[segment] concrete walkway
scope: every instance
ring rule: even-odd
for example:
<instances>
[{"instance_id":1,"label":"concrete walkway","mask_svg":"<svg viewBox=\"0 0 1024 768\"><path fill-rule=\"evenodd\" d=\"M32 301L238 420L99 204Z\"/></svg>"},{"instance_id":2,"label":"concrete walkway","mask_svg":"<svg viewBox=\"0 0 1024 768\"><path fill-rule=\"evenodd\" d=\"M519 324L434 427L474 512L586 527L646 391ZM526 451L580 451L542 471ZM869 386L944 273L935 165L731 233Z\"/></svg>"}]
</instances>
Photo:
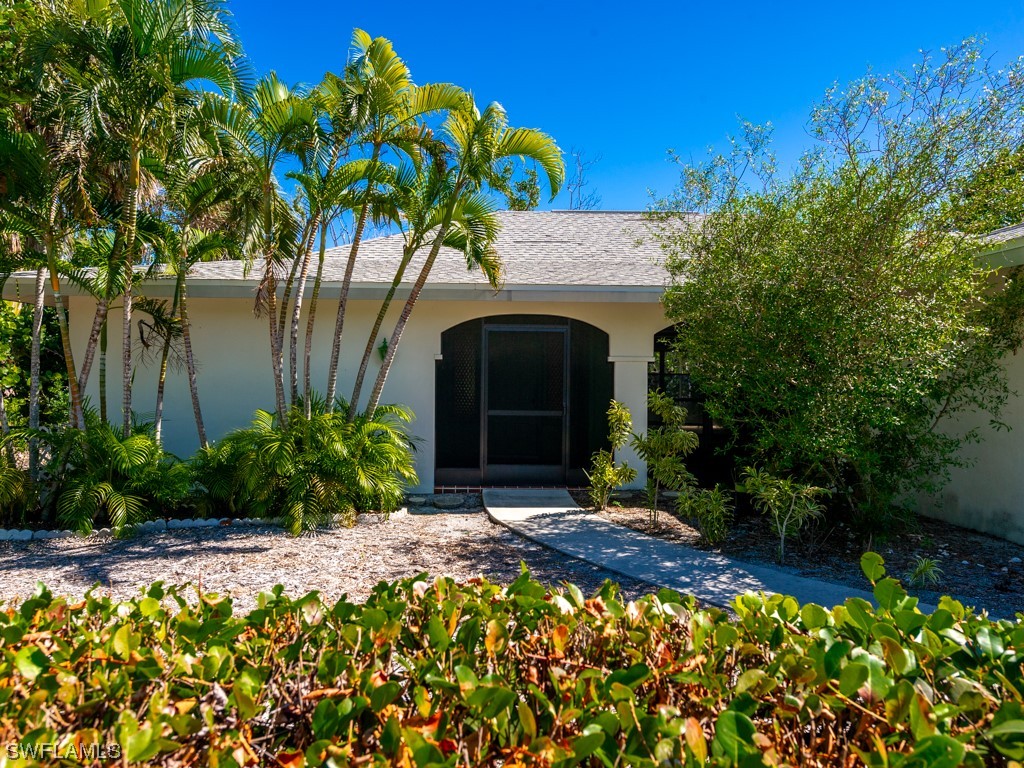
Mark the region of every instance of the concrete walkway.
<instances>
[{"instance_id":1,"label":"concrete walkway","mask_svg":"<svg viewBox=\"0 0 1024 768\"><path fill-rule=\"evenodd\" d=\"M866 591L795 575L770 567L750 564L654 537L607 521L578 507L565 490L488 489L483 492L484 505L491 519L542 545L617 573L695 596L700 601L724 608L736 596L748 591L788 594L796 597L802 604L810 602L829 607L842 603L849 597L859 597L874 602L872 594Z\"/></svg>"}]
</instances>

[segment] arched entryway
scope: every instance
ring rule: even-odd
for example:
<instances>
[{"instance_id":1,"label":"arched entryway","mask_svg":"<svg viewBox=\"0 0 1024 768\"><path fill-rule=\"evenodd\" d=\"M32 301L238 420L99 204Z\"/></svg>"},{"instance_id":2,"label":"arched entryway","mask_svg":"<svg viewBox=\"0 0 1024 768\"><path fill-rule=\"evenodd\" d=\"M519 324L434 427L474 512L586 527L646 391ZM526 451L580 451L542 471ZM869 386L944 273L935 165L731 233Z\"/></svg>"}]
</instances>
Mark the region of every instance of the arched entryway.
<instances>
[{"instance_id":1,"label":"arched entryway","mask_svg":"<svg viewBox=\"0 0 1024 768\"><path fill-rule=\"evenodd\" d=\"M502 315L467 321L443 332L441 342L442 355L436 366L435 484L439 486L510 486L583 485L591 455L607 443L606 411L613 396L613 365L608 362L609 335L592 325L565 317L533 315Z\"/></svg>"}]
</instances>

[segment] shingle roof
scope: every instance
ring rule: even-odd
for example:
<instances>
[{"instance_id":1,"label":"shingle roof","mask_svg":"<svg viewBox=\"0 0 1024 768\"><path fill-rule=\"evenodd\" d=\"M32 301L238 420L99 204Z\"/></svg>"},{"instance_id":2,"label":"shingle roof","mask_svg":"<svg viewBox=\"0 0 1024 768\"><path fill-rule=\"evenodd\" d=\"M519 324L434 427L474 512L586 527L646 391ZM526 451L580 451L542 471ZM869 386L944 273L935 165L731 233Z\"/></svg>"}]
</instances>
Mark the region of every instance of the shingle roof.
<instances>
[{"instance_id":1,"label":"shingle roof","mask_svg":"<svg viewBox=\"0 0 1024 768\"><path fill-rule=\"evenodd\" d=\"M996 230L987 234L984 239L993 245L1000 245L1020 238L1024 238L1024 223L1020 223Z\"/></svg>"},{"instance_id":2,"label":"shingle roof","mask_svg":"<svg viewBox=\"0 0 1024 768\"><path fill-rule=\"evenodd\" d=\"M638 212L544 211L519 212L499 212L502 227L495 246L504 263L506 286L629 286L662 287L667 283L667 274L663 266L663 252L648 230L643 214ZM365 240L361 245L353 279L356 284L391 283L401 255L402 239L398 234ZM478 270L467 271L465 259L456 252L446 248L439 254L428 281L432 285L486 285L486 280ZM191 272L190 281L245 279L241 262L224 261L198 264ZM348 253L347 245L328 250L323 277L329 283L342 281ZM425 248L405 273L409 283L414 279L426 256Z\"/></svg>"}]
</instances>

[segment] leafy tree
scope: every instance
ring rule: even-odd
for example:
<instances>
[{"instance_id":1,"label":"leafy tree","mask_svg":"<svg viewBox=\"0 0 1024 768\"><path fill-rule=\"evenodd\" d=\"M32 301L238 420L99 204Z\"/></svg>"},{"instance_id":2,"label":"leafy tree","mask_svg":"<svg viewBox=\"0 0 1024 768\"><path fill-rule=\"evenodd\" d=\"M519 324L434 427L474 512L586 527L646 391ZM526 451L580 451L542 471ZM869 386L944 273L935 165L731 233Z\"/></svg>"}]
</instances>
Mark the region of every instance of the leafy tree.
<instances>
[{"instance_id":1,"label":"leafy tree","mask_svg":"<svg viewBox=\"0 0 1024 768\"><path fill-rule=\"evenodd\" d=\"M983 234L1000 228L1024 222L1024 145L1005 147L991 160L977 169L975 173L968 177L960 190L952 196L950 205L952 222L962 231Z\"/></svg>"},{"instance_id":2,"label":"leafy tree","mask_svg":"<svg viewBox=\"0 0 1024 768\"><path fill-rule=\"evenodd\" d=\"M494 186L504 195L509 210L520 211L534 210L540 204L540 193L539 174L534 164L522 169L521 174L517 176L518 167L516 163L510 160L499 165L498 177Z\"/></svg>"},{"instance_id":3,"label":"leafy tree","mask_svg":"<svg viewBox=\"0 0 1024 768\"><path fill-rule=\"evenodd\" d=\"M810 132L818 141L788 177L777 173L766 130L748 127L729 154L683 166L680 185L652 216L657 239L666 247L672 283L665 296L666 313L679 324L678 351L706 397L708 411L733 434L737 453L774 474L830 488L860 520L877 523L904 493L938 488L965 441L979 439L980 431L958 429L956 417L974 411L989 412L994 420L1010 394L1000 361L1024 340L1024 283L1015 270L995 275L977 261L978 240L953 226L949 203L980 168L997 159L1005 146L1019 146L1024 118L1024 72L1019 64L1004 72L993 71L974 41L966 41L936 59L928 55L911 73L867 77L842 90L834 87L812 113Z\"/></svg>"}]
</instances>

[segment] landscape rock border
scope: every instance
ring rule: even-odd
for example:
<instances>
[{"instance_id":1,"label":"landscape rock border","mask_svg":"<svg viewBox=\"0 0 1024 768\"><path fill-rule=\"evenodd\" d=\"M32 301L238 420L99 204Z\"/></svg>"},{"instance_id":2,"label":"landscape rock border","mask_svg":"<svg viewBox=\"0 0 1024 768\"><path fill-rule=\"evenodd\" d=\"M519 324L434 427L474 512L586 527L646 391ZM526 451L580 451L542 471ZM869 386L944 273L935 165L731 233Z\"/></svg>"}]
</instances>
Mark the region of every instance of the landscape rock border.
<instances>
[{"instance_id":1,"label":"landscape rock border","mask_svg":"<svg viewBox=\"0 0 1024 768\"><path fill-rule=\"evenodd\" d=\"M130 534L158 533L170 530L188 530L222 526L227 527L283 527L283 521L279 518L196 518L194 519L157 519L144 522L130 529ZM80 531L58 530L0 529L0 541L33 541L78 538L98 538L114 536L110 528L104 527L85 533ZM386 516L390 519L407 515L409 511L404 507ZM385 517L374 513L367 513L372 517Z\"/></svg>"},{"instance_id":2,"label":"landscape rock border","mask_svg":"<svg viewBox=\"0 0 1024 768\"><path fill-rule=\"evenodd\" d=\"M414 508L413 514L467 513L480 511L483 507L480 493L446 493L442 494L410 494L407 498L408 505L390 514L389 518L402 516L409 513L410 507ZM169 530L182 530L221 526L238 526L257 527L261 526L282 527L280 518L197 518L193 519L157 519L144 522L132 529L132 534L161 532ZM95 529L87 533L70 530L50 530L6 529L0 528L0 541L19 541L101 537L114 535L110 528ZM367 513L372 517L376 513Z\"/></svg>"}]
</instances>

